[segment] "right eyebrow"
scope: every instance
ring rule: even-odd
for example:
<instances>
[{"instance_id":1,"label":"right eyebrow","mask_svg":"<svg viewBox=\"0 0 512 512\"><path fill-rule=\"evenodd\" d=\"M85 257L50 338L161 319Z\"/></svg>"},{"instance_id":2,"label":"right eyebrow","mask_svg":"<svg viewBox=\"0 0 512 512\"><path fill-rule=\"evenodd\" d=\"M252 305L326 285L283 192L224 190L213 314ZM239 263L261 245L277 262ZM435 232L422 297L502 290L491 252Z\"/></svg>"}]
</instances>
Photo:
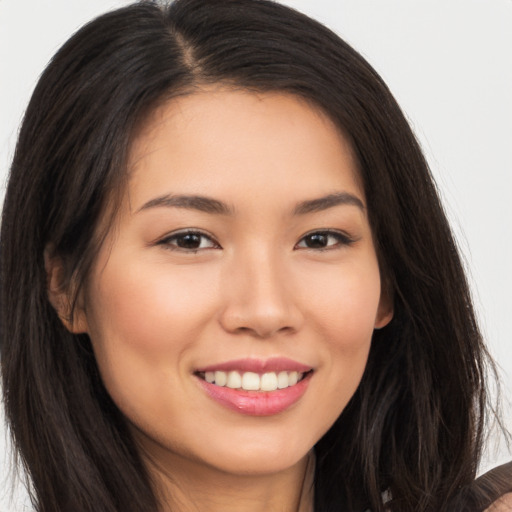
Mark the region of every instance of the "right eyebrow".
<instances>
[{"instance_id":1,"label":"right eyebrow","mask_svg":"<svg viewBox=\"0 0 512 512\"><path fill-rule=\"evenodd\" d=\"M169 207L190 209L212 214L231 215L233 214L233 210L230 206L223 202L206 196L196 195L175 195L167 194L150 200L137 210L137 213L144 210L161 207Z\"/></svg>"}]
</instances>

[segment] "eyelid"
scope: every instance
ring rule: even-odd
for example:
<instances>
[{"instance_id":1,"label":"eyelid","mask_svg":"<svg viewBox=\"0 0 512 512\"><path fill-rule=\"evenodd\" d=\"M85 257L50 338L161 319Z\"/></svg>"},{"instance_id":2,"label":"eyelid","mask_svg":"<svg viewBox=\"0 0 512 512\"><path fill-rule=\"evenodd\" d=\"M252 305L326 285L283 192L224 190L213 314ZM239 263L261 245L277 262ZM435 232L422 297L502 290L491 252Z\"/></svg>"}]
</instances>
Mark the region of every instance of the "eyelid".
<instances>
[{"instance_id":1,"label":"eyelid","mask_svg":"<svg viewBox=\"0 0 512 512\"><path fill-rule=\"evenodd\" d=\"M196 253L200 251L212 249L218 249L222 248L213 235L201 229L195 228L183 228L171 232L158 239L155 243L155 245L160 245L170 250L188 253ZM211 241L213 246L209 247L201 247L193 249L191 247L190 249L179 247L170 243L171 240L176 239L180 236L184 236L186 235L196 235L207 239Z\"/></svg>"},{"instance_id":2,"label":"eyelid","mask_svg":"<svg viewBox=\"0 0 512 512\"><path fill-rule=\"evenodd\" d=\"M166 234L157 240L153 245L160 245L170 250L188 253L198 253L196 252L212 249L223 249L213 235L201 229L195 228L183 228ZM332 250L348 246L357 241L358 239L353 237L345 231L328 228L323 229L315 229L308 232L303 235L295 246L293 250L300 250L305 249L315 251L321 251ZM181 236L187 235L195 235L207 239L211 242L211 246L192 248L180 247L176 244L171 244L171 242ZM337 243L324 246L326 247L315 247L299 246L304 242L306 238L314 235L322 235L335 238Z\"/></svg>"},{"instance_id":3,"label":"eyelid","mask_svg":"<svg viewBox=\"0 0 512 512\"><path fill-rule=\"evenodd\" d=\"M303 235L293 249L298 250L306 249L305 250L319 251L334 250L343 247L349 246L358 240L358 238L355 238L346 232L341 230L338 230L330 228L323 229L315 229L308 232ZM309 236L316 235L314 234L322 235L331 236L337 239L337 243L332 245L327 246L318 248L310 247L299 247L299 244L305 240Z\"/></svg>"}]
</instances>

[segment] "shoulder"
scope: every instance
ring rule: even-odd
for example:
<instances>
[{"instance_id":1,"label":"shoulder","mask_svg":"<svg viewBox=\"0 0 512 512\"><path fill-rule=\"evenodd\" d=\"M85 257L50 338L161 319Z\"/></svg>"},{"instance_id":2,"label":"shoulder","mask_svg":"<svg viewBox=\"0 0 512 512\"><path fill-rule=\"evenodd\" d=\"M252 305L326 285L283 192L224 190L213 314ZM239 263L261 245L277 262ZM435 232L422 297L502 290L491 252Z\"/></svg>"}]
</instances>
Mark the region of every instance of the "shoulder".
<instances>
[{"instance_id":1,"label":"shoulder","mask_svg":"<svg viewBox=\"0 0 512 512\"><path fill-rule=\"evenodd\" d=\"M475 481L476 490L484 496L488 497L486 512L499 512L512 511L512 461L484 474Z\"/></svg>"},{"instance_id":2,"label":"shoulder","mask_svg":"<svg viewBox=\"0 0 512 512\"><path fill-rule=\"evenodd\" d=\"M491 504L491 506L486 509L485 512L501 512L512 511L512 492L503 495L497 500Z\"/></svg>"},{"instance_id":3,"label":"shoulder","mask_svg":"<svg viewBox=\"0 0 512 512\"><path fill-rule=\"evenodd\" d=\"M512 461L493 469L482 475L470 484L461 489L459 493L451 500L449 510L468 510L482 512L512 512Z\"/></svg>"}]
</instances>

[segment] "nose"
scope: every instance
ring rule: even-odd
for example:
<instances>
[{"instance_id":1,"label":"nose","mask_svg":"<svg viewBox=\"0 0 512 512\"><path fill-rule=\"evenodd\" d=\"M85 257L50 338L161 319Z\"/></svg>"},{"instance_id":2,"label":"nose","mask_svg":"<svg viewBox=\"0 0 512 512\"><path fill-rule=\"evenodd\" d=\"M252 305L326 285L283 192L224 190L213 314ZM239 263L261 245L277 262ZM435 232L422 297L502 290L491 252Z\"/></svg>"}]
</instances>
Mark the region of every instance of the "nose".
<instances>
[{"instance_id":1,"label":"nose","mask_svg":"<svg viewBox=\"0 0 512 512\"><path fill-rule=\"evenodd\" d=\"M297 300L290 274L285 261L268 252L255 251L243 257L237 258L227 270L223 286L225 292L223 308L220 315L220 323L225 330L232 333L244 333L257 338L269 338L279 333L292 333L299 330L303 321L303 316Z\"/></svg>"}]
</instances>

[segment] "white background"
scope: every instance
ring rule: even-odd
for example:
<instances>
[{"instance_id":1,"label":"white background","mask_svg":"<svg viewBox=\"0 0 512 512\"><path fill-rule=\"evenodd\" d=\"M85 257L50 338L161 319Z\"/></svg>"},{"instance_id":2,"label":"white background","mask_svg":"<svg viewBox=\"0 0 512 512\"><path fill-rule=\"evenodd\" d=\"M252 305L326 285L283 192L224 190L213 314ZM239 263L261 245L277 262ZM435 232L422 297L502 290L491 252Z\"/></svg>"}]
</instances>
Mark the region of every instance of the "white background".
<instances>
[{"instance_id":1,"label":"white background","mask_svg":"<svg viewBox=\"0 0 512 512\"><path fill-rule=\"evenodd\" d=\"M491 351L503 369L503 396L512 397L512 342L510 337L512 306L512 0L286 0L285 3L311 15L332 28L363 54L384 78L406 113L423 147L434 173L466 261L483 330ZM39 74L58 47L82 24L100 13L129 3L121 0L0 0L0 172L1 198L22 114ZM0 512L24 511L24 493L17 491L14 502L8 505L7 455L2 464L2 454L6 450L4 426L0 425ZM512 457L502 444L500 448L488 450L482 468L487 468ZM511 405L505 407L506 422L512 427Z\"/></svg>"}]
</instances>

